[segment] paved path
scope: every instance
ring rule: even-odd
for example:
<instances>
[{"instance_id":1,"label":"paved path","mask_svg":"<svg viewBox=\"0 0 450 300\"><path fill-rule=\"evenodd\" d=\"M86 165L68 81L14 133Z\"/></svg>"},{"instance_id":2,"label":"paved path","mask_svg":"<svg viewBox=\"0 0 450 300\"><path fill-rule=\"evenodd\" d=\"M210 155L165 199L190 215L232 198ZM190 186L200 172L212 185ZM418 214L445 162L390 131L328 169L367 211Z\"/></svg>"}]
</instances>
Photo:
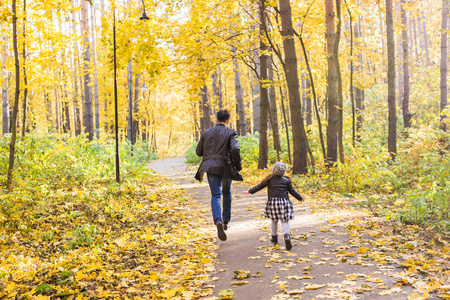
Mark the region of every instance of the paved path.
<instances>
[{"instance_id":1,"label":"paved path","mask_svg":"<svg viewBox=\"0 0 450 300\"><path fill-rule=\"evenodd\" d=\"M357 253L361 245L352 245L350 237L344 227L324 221L315 214L311 214L308 202L299 204L293 197L295 220L290 221L293 246L290 252L285 250L281 226L279 226L279 237L280 247L274 247L270 242L270 221L262 216L267 195L265 190L254 195L243 195L243 191L255 183L241 184L232 184L233 197L231 225L227 232L228 239L224 242L217 239L218 244L216 269L209 284L215 292L207 299L219 299L218 293L223 290L232 289L235 293L233 299L241 300L286 299L407 299L407 295L413 293L410 287L395 288L395 283L398 279L395 274L403 271L392 264L382 264L364 259L364 254ZM154 162L148 166L155 171L171 179L177 184L188 190L194 200L200 204L205 214L205 225L216 235L211 214L209 189L207 183L199 183L193 179L196 170L184 164L184 158L169 158ZM235 272L240 270L248 272L249 278L234 279ZM243 285L232 285L239 282ZM379 295L384 291L387 295Z\"/></svg>"}]
</instances>

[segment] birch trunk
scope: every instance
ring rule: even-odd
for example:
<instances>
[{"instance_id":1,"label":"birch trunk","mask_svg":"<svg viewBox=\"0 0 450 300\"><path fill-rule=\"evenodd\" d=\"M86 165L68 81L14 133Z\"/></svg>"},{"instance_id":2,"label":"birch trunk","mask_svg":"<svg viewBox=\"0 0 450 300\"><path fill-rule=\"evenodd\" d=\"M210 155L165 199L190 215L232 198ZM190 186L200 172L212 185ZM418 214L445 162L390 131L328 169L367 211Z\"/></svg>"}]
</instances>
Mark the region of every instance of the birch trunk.
<instances>
[{"instance_id":1,"label":"birch trunk","mask_svg":"<svg viewBox=\"0 0 450 300\"><path fill-rule=\"evenodd\" d=\"M96 17L94 5L91 5L91 23L92 29L91 27L92 39L92 55L94 67L93 78L94 76L94 90L95 112L95 130L97 139L99 138L100 130L100 125L99 102L99 98L98 75L97 53L96 48Z\"/></svg>"},{"instance_id":2,"label":"birch trunk","mask_svg":"<svg viewBox=\"0 0 450 300\"><path fill-rule=\"evenodd\" d=\"M83 48L84 52L83 57L83 70L84 98L84 102L83 125L89 141L92 141L94 137L93 111L92 100L92 96L90 84L91 84L90 67L91 62L90 59L90 46L88 30L88 18L87 16L88 12L87 10L88 0L81 0L82 5L81 10L81 28L83 36Z\"/></svg>"}]
</instances>

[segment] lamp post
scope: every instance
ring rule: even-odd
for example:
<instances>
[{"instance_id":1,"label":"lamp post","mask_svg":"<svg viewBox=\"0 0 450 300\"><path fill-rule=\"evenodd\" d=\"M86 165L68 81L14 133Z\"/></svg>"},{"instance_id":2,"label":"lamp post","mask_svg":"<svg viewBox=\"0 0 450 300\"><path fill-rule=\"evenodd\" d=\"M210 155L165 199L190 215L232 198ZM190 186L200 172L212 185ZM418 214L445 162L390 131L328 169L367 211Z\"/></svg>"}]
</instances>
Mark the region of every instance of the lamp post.
<instances>
[{"instance_id":1,"label":"lamp post","mask_svg":"<svg viewBox=\"0 0 450 300\"><path fill-rule=\"evenodd\" d=\"M116 20L115 11L115 7L113 7L113 42L114 64L114 92L115 114L115 125L116 153L115 157L116 163L116 182L120 184L120 165L119 144L118 121L118 104L117 81L117 68L116 45L116 28L115 24ZM141 0L143 4L143 13L139 20L145 20L149 19L145 11L145 5L144 0Z\"/></svg>"}]
</instances>

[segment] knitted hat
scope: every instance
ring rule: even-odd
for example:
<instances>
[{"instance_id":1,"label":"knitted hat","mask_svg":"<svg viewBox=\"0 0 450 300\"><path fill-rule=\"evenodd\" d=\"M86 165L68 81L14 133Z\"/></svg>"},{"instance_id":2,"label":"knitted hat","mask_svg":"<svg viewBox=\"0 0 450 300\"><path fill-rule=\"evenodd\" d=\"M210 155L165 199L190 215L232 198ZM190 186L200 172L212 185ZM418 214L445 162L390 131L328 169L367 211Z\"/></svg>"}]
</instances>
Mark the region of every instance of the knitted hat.
<instances>
[{"instance_id":1,"label":"knitted hat","mask_svg":"<svg viewBox=\"0 0 450 300\"><path fill-rule=\"evenodd\" d=\"M272 171L273 175L283 176L286 171L286 165L284 163L280 162L277 161L273 166L273 167Z\"/></svg>"}]
</instances>

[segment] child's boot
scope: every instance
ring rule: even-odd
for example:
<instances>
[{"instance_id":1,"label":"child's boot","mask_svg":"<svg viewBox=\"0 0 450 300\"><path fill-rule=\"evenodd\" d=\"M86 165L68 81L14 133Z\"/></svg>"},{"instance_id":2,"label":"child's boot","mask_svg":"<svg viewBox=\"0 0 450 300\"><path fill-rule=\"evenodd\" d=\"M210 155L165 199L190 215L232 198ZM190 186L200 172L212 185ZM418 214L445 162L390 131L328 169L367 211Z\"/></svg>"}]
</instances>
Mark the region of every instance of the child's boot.
<instances>
[{"instance_id":1,"label":"child's boot","mask_svg":"<svg viewBox=\"0 0 450 300\"><path fill-rule=\"evenodd\" d=\"M287 233L285 234L284 235L285 243L287 251L288 249L289 251L292 247L292 245L290 239L290 235L291 234Z\"/></svg>"},{"instance_id":2,"label":"child's boot","mask_svg":"<svg viewBox=\"0 0 450 300\"><path fill-rule=\"evenodd\" d=\"M278 235L272 235L271 242L275 244L278 244Z\"/></svg>"}]
</instances>

